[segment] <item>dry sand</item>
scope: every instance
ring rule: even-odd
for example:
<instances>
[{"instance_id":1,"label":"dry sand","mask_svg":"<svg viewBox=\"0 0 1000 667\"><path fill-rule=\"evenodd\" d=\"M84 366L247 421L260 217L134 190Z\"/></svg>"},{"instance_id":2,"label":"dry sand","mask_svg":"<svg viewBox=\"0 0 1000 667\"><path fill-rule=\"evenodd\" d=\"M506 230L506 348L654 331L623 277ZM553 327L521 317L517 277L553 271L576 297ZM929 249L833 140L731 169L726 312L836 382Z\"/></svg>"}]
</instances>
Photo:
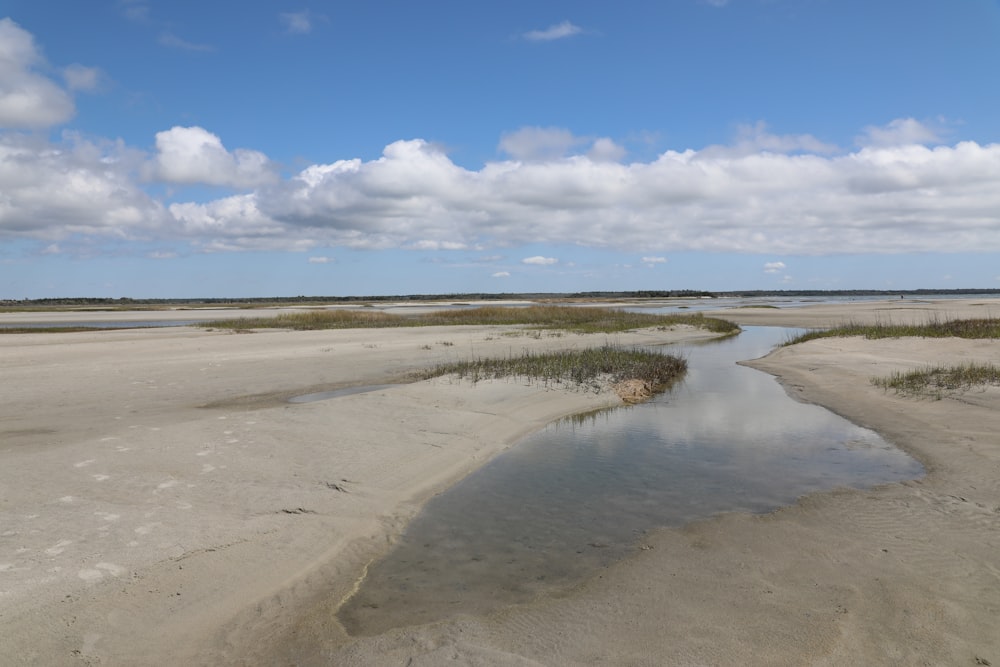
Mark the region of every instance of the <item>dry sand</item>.
<instances>
[{"instance_id":1,"label":"dry sand","mask_svg":"<svg viewBox=\"0 0 1000 667\"><path fill-rule=\"evenodd\" d=\"M467 383L438 380L314 403L288 405L286 397L353 384L378 384L436 360L538 348L602 344L608 337L507 337L497 328L272 333L241 335L186 329L0 337L0 663L48 665L277 664L326 665L565 665L588 664L671 665L958 665L1000 663L1000 392L975 390L939 400L904 398L871 386L870 377L934 363L1000 362L1000 344L982 341L826 339L780 350L751 364L778 376L792 396L821 404L879 433L925 463L926 478L867 491L842 490L805 497L796 505L765 516L727 515L654 535L643 549L569 592L481 617L466 617L355 640L343 635L331 613L363 570L431 494L460 478L526 433L563 414L614 403L617 397L513 382ZM862 303L789 309L738 309L726 314L741 323L822 326L866 318L888 321L1000 314L1000 300ZM623 342L665 340L698 334L687 330L612 337Z\"/></svg>"}]
</instances>

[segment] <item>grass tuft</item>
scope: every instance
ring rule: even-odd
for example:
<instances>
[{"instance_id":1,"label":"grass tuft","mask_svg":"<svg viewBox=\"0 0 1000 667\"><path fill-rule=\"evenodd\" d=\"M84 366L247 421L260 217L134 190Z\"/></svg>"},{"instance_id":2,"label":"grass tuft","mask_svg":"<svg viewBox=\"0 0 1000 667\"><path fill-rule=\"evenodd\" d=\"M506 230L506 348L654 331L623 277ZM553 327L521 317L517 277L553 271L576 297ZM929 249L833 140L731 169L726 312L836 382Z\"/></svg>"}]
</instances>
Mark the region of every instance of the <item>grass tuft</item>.
<instances>
[{"instance_id":1,"label":"grass tuft","mask_svg":"<svg viewBox=\"0 0 1000 667\"><path fill-rule=\"evenodd\" d=\"M936 321L920 324L892 324L882 323L868 324L852 323L827 330L808 331L790 340L785 345L795 344L821 338L834 337L863 336L868 339L912 337L943 338L954 337L970 339L1000 339L1000 318L974 318Z\"/></svg>"},{"instance_id":2,"label":"grass tuft","mask_svg":"<svg viewBox=\"0 0 1000 667\"><path fill-rule=\"evenodd\" d=\"M599 386L604 383L614 384L628 380L639 380L646 383L656 391L661 391L683 376L688 366L685 359L648 350L632 349L611 345L600 347L540 353L526 352L521 355L502 358L486 358L448 363L420 372L419 379L453 375L476 382L483 380L511 377L524 377L548 383L563 382L579 385Z\"/></svg>"},{"instance_id":3,"label":"grass tuft","mask_svg":"<svg viewBox=\"0 0 1000 667\"><path fill-rule=\"evenodd\" d=\"M897 393L907 395L919 395L928 394L940 396L940 392L968 389L972 387L985 385L1000 386L1000 368L992 364L971 364L949 367L936 367L906 372L896 372L886 378L873 378L871 383L886 390L893 390Z\"/></svg>"}]
</instances>

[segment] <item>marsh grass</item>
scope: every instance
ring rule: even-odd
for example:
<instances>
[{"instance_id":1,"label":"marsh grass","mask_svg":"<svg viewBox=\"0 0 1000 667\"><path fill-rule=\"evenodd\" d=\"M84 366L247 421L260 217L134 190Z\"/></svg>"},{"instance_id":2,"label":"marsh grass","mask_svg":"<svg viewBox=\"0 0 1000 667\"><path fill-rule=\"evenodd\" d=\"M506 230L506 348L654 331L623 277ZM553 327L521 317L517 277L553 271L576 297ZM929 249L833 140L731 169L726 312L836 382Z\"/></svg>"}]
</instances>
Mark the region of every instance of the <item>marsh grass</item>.
<instances>
[{"instance_id":1,"label":"marsh grass","mask_svg":"<svg viewBox=\"0 0 1000 667\"><path fill-rule=\"evenodd\" d=\"M897 372L885 378L872 378L871 383L886 390L893 390L897 393L907 395L932 395L940 398L943 392L969 389L975 386L989 385L1000 386L1000 368L992 364L981 364L972 363L964 365L949 367L936 367L906 372Z\"/></svg>"},{"instance_id":2,"label":"marsh grass","mask_svg":"<svg viewBox=\"0 0 1000 667\"><path fill-rule=\"evenodd\" d=\"M1000 339L1000 318L974 318L972 319L934 320L923 324L900 324L882 323L868 324L852 323L826 330L808 331L784 343L790 345L820 338L835 337L862 336L869 339L912 337L941 338L955 337L970 339Z\"/></svg>"},{"instance_id":3,"label":"marsh grass","mask_svg":"<svg viewBox=\"0 0 1000 667\"><path fill-rule=\"evenodd\" d=\"M661 315L608 308L549 305L537 305L521 308L490 306L468 309L448 310L412 315L402 315L366 310L321 310L287 313L272 317L260 318L243 317L234 319L206 322L201 326L219 329L246 329L277 328L299 330L473 325L522 326L540 330L561 330L579 333L613 333L652 327L664 328L679 325L691 325L721 334L736 334L740 327L728 321L706 317L700 314L681 314Z\"/></svg>"},{"instance_id":4,"label":"marsh grass","mask_svg":"<svg viewBox=\"0 0 1000 667\"><path fill-rule=\"evenodd\" d=\"M605 384L637 379L649 384L656 391L661 391L683 376L687 368L687 361L679 357L646 350L633 349L612 345L599 347L541 353L526 352L520 355L501 358L486 358L442 364L419 373L418 379L427 379L448 375L452 375L475 382L490 379L522 377L546 383L567 383L598 388Z\"/></svg>"}]
</instances>

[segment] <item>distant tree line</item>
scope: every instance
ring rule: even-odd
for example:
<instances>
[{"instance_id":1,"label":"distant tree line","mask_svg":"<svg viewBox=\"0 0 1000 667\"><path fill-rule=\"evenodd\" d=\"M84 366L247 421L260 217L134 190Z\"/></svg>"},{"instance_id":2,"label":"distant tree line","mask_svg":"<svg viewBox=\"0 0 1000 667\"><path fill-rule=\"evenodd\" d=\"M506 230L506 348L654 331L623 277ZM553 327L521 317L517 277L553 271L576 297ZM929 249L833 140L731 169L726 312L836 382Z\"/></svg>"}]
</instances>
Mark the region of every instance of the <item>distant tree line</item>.
<instances>
[{"instance_id":1,"label":"distant tree line","mask_svg":"<svg viewBox=\"0 0 1000 667\"><path fill-rule=\"evenodd\" d=\"M655 299L660 298L775 297L888 296L993 295L1000 294L1000 289L970 289L865 290L750 290L715 292L688 289L678 290L600 291L562 293L469 293L390 295L262 297L162 298L143 299L139 298L69 297L15 300L11 299L0 299L0 306L51 306L99 307L253 305L274 304L278 305L421 301L482 301L568 299Z\"/></svg>"}]
</instances>

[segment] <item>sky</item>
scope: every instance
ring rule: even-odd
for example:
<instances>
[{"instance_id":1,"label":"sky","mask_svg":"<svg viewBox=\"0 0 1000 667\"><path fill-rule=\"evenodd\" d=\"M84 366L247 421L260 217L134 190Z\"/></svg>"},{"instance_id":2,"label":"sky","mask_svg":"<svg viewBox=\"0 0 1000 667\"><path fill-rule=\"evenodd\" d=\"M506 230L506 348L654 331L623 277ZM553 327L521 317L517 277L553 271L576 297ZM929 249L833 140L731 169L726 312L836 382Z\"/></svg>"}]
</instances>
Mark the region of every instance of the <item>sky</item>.
<instances>
[{"instance_id":1,"label":"sky","mask_svg":"<svg viewBox=\"0 0 1000 667\"><path fill-rule=\"evenodd\" d=\"M671 290L1000 288L1000 0L506 0L502 2L455 0L338 2L309 0L0 0L0 299L67 297L192 298Z\"/></svg>"}]
</instances>

